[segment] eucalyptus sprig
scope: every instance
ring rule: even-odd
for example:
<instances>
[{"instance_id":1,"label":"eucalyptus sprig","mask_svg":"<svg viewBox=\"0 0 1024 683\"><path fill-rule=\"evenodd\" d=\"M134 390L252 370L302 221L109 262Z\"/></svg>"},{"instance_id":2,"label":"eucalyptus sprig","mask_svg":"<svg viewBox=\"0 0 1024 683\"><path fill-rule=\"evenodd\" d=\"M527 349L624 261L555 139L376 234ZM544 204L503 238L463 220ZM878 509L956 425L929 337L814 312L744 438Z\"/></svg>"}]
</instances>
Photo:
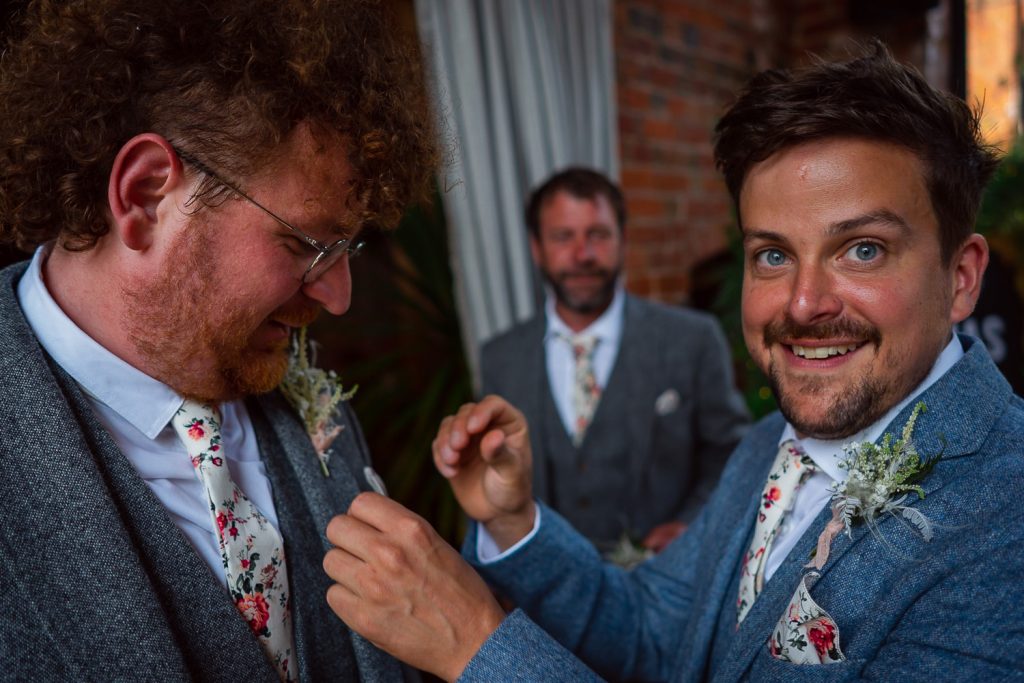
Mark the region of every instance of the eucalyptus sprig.
<instances>
[{"instance_id":1,"label":"eucalyptus sprig","mask_svg":"<svg viewBox=\"0 0 1024 683\"><path fill-rule=\"evenodd\" d=\"M850 472L845 482L837 484L832 497L833 517L820 536L812 561L808 565L821 569L827 561L832 540L841 531L851 537L853 525L864 523L873 534L878 534L878 522L886 515L899 516L908 521L921 535L926 542L933 538L932 522L922 512L905 504L909 494L916 494L919 499L924 499L925 493L919 482L930 473L941 456L922 458L915 446L912 436L919 415L927 410L924 402L917 402L898 439L887 433L880 444L864 442L842 446L846 458L838 465Z\"/></svg>"},{"instance_id":2,"label":"eucalyptus sprig","mask_svg":"<svg viewBox=\"0 0 1024 683\"><path fill-rule=\"evenodd\" d=\"M314 366L307 337L307 328L302 327L293 339L287 370L279 388L283 394L302 419L316 451L324 476L330 476L327 464L330 453L330 446L343 429L343 425L336 424L337 408L343 402L352 398L358 387L345 391L339 378L333 370L324 370Z\"/></svg>"}]
</instances>

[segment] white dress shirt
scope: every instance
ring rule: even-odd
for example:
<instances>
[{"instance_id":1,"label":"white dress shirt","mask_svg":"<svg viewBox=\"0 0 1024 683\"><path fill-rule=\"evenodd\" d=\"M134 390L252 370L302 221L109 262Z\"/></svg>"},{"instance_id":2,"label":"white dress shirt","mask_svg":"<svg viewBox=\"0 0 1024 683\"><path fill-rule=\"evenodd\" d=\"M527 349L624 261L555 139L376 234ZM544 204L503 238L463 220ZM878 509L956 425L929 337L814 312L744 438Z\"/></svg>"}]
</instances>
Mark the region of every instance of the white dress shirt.
<instances>
[{"instance_id":1,"label":"white dress shirt","mask_svg":"<svg viewBox=\"0 0 1024 683\"><path fill-rule=\"evenodd\" d=\"M593 352L592 364L597 385L603 389L607 386L621 342L624 312L624 296L621 286L617 286L612 302L602 315L581 332L573 332L557 314L553 295L549 291L545 305L547 328L544 341L547 373L552 395L559 415L568 435L575 436L576 426L575 415L572 400L576 362L569 339L578 334L594 335L598 339Z\"/></svg>"},{"instance_id":2,"label":"white dress shirt","mask_svg":"<svg viewBox=\"0 0 1024 683\"><path fill-rule=\"evenodd\" d=\"M169 421L184 401L168 386L150 377L113 354L81 330L57 305L44 284L41 267L48 253L48 247L39 247L18 286L18 299L29 325L45 350L81 387L101 424L107 429L120 449L217 577L226 584L217 538L214 533L205 490L195 474L184 445L176 435ZM251 420L242 401L221 403L223 453L229 470L236 484L277 529L278 523L270 485L259 452Z\"/></svg>"}]
</instances>

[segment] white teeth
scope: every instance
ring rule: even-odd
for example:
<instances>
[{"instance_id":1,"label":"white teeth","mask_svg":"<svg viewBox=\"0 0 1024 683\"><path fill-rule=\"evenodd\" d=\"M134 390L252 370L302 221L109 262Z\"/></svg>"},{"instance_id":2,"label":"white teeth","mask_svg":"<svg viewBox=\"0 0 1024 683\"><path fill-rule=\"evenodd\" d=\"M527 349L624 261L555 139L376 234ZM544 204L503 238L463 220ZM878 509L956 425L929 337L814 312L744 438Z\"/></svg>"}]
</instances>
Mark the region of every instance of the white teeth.
<instances>
[{"instance_id":1,"label":"white teeth","mask_svg":"<svg viewBox=\"0 0 1024 683\"><path fill-rule=\"evenodd\" d=\"M857 348L857 345L847 345L823 347L805 347L793 345L792 350L795 355L810 359L824 359L832 356L843 355Z\"/></svg>"}]
</instances>

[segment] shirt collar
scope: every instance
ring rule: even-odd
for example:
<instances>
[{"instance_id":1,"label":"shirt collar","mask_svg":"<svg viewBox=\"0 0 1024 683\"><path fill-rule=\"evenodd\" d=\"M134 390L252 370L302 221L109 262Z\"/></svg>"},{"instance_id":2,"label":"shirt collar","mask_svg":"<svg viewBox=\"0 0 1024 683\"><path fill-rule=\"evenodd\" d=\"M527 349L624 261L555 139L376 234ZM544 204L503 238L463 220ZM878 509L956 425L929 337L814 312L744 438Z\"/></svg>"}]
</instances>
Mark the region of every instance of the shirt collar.
<instances>
[{"instance_id":1,"label":"shirt collar","mask_svg":"<svg viewBox=\"0 0 1024 683\"><path fill-rule=\"evenodd\" d=\"M572 331L558 315L555 305L555 297L549 290L547 293L545 307L547 326L545 337L545 342L557 336L570 338L578 334L589 334L595 336L604 347L616 347L622 334L625 296L621 285L617 285L612 301L604 313L586 328L577 333Z\"/></svg>"},{"instance_id":2,"label":"shirt collar","mask_svg":"<svg viewBox=\"0 0 1024 683\"><path fill-rule=\"evenodd\" d=\"M132 366L106 349L77 326L63 311L49 293L43 280L42 266L49 253L49 245L44 245L37 249L27 270L18 285L18 299L27 321L44 349L82 388L92 398L108 406L150 439L155 438L171 419L183 401L171 388Z\"/></svg>"},{"instance_id":3,"label":"shirt collar","mask_svg":"<svg viewBox=\"0 0 1024 683\"><path fill-rule=\"evenodd\" d=\"M900 402L895 405L878 420L863 430L847 438L838 440L823 440L811 438L799 439L792 425L787 422L779 442L780 446L785 440L795 440L820 469L837 482L844 482L848 475L848 471L838 465L845 458L841 446L851 443L867 442L873 443L880 438L891 421L908 405L939 379L964 356L963 345L954 333L951 340L937 358L931 370L924 380Z\"/></svg>"}]
</instances>

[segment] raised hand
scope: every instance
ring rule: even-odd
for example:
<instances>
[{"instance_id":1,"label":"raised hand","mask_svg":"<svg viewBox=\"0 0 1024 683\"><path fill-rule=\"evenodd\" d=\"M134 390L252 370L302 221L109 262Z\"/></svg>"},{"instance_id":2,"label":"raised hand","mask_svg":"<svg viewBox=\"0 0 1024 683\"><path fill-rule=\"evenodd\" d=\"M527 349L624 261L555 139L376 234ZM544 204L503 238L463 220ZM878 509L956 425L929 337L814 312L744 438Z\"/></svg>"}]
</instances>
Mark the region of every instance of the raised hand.
<instances>
[{"instance_id":1,"label":"raised hand","mask_svg":"<svg viewBox=\"0 0 1024 683\"><path fill-rule=\"evenodd\" d=\"M322 566L335 583L327 592L327 603L347 625L386 652L422 670L429 671L446 680L455 680L491 633L498 627L505 615L483 581L446 542L441 539L426 521L392 500L373 493L362 493L352 502L348 514L335 516L327 528L327 538L337 547L327 553Z\"/></svg>"},{"instance_id":2,"label":"raised hand","mask_svg":"<svg viewBox=\"0 0 1024 683\"><path fill-rule=\"evenodd\" d=\"M505 549L517 542L531 530L536 512L532 496L532 459L526 421L522 414L502 398L493 395L485 398L479 403L464 404L455 415L445 418L432 445L434 461L439 472L448 479L460 504L468 516L484 524L500 548Z\"/></svg>"}]
</instances>

